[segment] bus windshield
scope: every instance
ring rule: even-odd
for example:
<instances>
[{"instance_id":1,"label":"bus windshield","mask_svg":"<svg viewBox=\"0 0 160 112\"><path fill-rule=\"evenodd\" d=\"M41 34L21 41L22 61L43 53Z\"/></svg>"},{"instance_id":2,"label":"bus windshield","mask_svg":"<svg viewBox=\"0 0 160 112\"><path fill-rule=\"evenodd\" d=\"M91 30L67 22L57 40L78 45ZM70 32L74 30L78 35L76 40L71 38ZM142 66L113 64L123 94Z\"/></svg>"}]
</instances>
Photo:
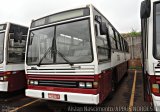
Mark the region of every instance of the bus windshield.
<instances>
[{"instance_id":1,"label":"bus windshield","mask_svg":"<svg viewBox=\"0 0 160 112\"><path fill-rule=\"evenodd\" d=\"M76 21L62 24L51 26L39 29L33 30L30 33L28 45L27 60L27 64L38 64L40 61L41 63L42 64L68 64L68 62L73 63L84 63L91 62L93 58L92 59L91 40L90 29L89 24L89 20L87 19L84 20ZM55 50L59 52L51 52ZM50 49L51 47L51 51Z\"/></svg>"},{"instance_id":2,"label":"bus windshield","mask_svg":"<svg viewBox=\"0 0 160 112\"><path fill-rule=\"evenodd\" d=\"M160 3L159 3L157 4L156 5L155 19L155 44L156 42L155 56L156 58L160 59Z\"/></svg>"},{"instance_id":3,"label":"bus windshield","mask_svg":"<svg viewBox=\"0 0 160 112\"><path fill-rule=\"evenodd\" d=\"M4 33L0 33L0 63L4 62L3 61L3 51L4 39Z\"/></svg>"}]
</instances>

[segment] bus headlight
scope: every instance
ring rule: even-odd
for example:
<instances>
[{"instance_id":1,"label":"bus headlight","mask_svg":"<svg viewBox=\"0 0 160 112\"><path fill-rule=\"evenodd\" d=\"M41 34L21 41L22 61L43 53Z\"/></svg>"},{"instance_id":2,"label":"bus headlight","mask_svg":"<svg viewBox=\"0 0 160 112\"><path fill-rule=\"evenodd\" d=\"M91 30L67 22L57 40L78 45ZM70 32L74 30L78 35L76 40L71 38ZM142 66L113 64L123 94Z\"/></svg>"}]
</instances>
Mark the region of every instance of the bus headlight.
<instances>
[{"instance_id":1,"label":"bus headlight","mask_svg":"<svg viewBox=\"0 0 160 112\"><path fill-rule=\"evenodd\" d=\"M4 79L3 75L2 77L1 75L0 80L3 81Z\"/></svg>"},{"instance_id":2,"label":"bus headlight","mask_svg":"<svg viewBox=\"0 0 160 112\"><path fill-rule=\"evenodd\" d=\"M32 81L31 79L29 84L33 85L34 83L33 79Z\"/></svg>"},{"instance_id":3,"label":"bus headlight","mask_svg":"<svg viewBox=\"0 0 160 112\"><path fill-rule=\"evenodd\" d=\"M92 82L86 82L86 88L92 88Z\"/></svg>"},{"instance_id":4,"label":"bus headlight","mask_svg":"<svg viewBox=\"0 0 160 112\"><path fill-rule=\"evenodd\" d=\"M5 76L3 77L5 81L6 80L8 79L8 76Z\"/></svg>"},{"instance_id":5,"label":"bus headlight","mask_svg":"<svg viewBox=\"0 0 160 112\"><path fill-rule=\"evenodd\" d=\"M34 81L34 85L38 85L38 81Z\"/></svg>"},{"instance_id":6,"label":"bus headlight","mask_svg":"<svg viewBox=\"0 0 160 112\"><path fill-rule=\"evenodd\" d=\"M28 80L28 84L33 85L38 85L38 81L32 80Z\"/></svg>"},{"instance_id":7,"label":"bus headlight","mask_svg":"<svg viewBox=\"0 0 160 112\"><path fill-rule=\"evenodd\" d=\"M79 87L81 88L85 88L85 82L79 82Z\"/></svg>"},{"instance_id":8,"label":"bus headlight","mask_svg":"<svg viewBox=\"0 0 160 112\"><path fill-rule=\"evenodd\" d=\"M8 76L0 76L0 81L6 81L8 78Z\"/></svg>"}]
</instances>

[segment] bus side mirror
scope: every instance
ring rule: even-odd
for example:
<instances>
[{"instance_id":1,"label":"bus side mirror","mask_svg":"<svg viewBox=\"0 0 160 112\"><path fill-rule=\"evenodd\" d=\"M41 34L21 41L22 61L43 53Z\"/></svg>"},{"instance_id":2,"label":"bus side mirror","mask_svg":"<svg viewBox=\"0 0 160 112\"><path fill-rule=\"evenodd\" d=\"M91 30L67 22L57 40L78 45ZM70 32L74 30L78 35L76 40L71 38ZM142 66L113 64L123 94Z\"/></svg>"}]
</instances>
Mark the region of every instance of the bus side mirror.
<instances>
[{"instance_id":1,"label":"bus side mirror","mask_svg":"<svg viewBox=\"0 0 160 112\"><path fill-rule=\"evenodd\" d=\"M144 19L150 17L151 7L151 1L149 0L144 0L146 1L142 1L141 4L140 15L141 19Z\"/></svg>"},{"instance_id":2,"label":"bus side mirror","mask_svg":"<svg viewBox=\"0 0 160 112\"><path fill-rule=\"evenodd\" d=\"M105 22L101 22L100 25L100 34L102 35L106 35L108 31L107 27Z\"/></svg>"}]
</instances>

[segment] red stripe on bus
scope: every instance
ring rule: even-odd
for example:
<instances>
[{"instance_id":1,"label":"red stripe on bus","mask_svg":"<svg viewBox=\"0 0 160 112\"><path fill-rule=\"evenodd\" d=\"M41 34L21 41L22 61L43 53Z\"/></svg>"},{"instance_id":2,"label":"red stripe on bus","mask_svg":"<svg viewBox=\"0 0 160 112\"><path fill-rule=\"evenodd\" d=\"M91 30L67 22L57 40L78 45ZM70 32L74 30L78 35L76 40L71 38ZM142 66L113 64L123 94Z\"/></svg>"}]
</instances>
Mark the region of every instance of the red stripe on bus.
<instances>
[{"instance_id":1,"label":"red stripe on bus","mask_svg":"<svg viewBox=\"0 0 160 112\"><path fill-rule=\"evenodd\" d=\"M28 85L28 89L41 90L48 91L63 92L79 93L86 94L98 94L97 89L89 89L75 88L68 88L56 87L52 87L38 86Z\"/></svg>"},{"instance_id":2,"label":"red stripe on bus","mask_svg":"<svg viewBox=\"0 0 160 112\"><path fill-rule=\"evenodd\" d=\"M69 79L55 78L28 78L31 80L55 80L68 81L74 81L72 80L77 81L94 81L94 79Z\"/></svg>"},{"instance_id":3,"label":"red stripe on bus","mask_svg":"<svg viewBox=\"0 0 160 112\"><path fill-rule=\"evenodd\" d=\"M72 80L77 81L94 81L97 79L95 78L99 76L98 75L92 76L74 76L76 75L72 76L62 76L48 75L41 75L35 74L37 75L29 75L28 74L27 79L40 80L55 80L70 81L74 81Z\"/></svg>"}]
</instances>

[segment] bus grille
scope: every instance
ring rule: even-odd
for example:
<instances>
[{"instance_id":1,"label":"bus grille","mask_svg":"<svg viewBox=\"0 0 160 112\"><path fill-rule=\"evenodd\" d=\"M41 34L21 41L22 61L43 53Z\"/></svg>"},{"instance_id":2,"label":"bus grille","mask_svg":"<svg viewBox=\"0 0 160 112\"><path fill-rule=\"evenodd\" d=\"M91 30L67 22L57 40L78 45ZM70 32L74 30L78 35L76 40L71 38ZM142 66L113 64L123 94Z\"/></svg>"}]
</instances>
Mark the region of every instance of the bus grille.
<instances>
[{"instance_id":1,"label":"bus grille","mask_svg":"<svg viewBox=\"0 0 160 112\"><path fill-rule=\"evenodd\" d=\"M62 81L52 81L44 80L46 81L42 80L44 81L40 80L38 83L39 86L45 86L58 87L68 87L73 88L78 87L78 82Z\"/></svg>"}]
</instances>

